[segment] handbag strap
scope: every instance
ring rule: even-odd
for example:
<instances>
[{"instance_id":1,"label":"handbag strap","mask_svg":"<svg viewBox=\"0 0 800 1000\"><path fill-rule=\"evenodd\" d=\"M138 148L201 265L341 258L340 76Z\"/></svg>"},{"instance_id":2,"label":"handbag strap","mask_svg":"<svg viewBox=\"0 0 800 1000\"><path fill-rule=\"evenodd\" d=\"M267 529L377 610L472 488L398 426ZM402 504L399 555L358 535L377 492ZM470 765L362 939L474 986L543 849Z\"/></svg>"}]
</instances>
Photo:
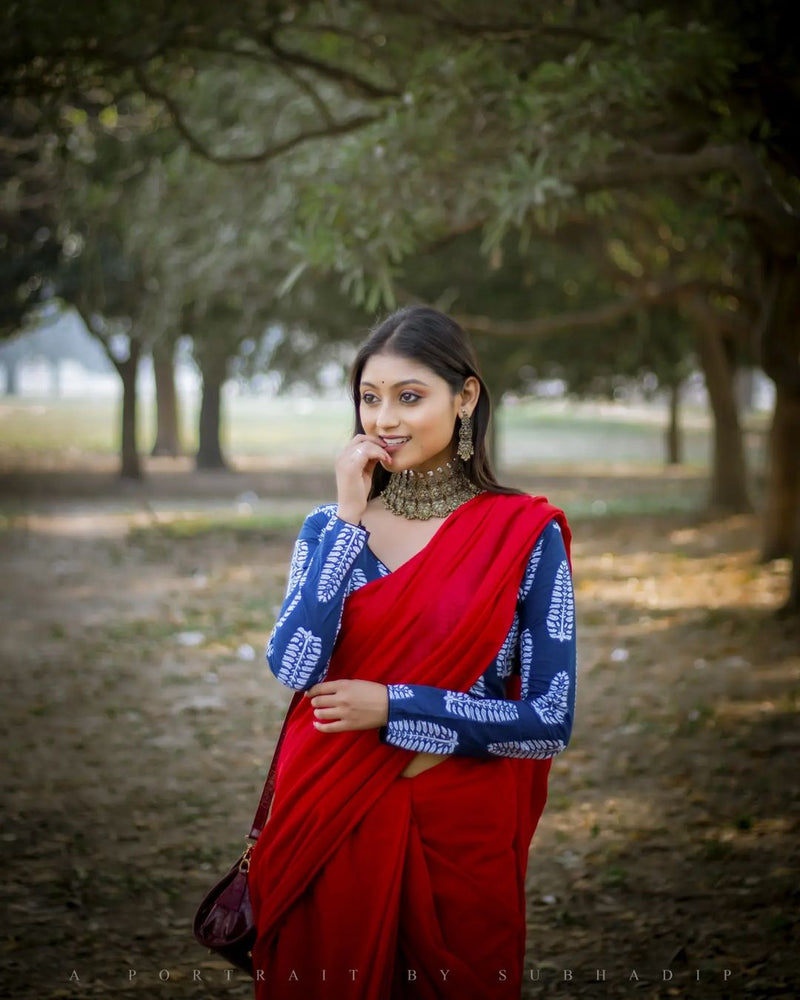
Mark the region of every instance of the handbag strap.
<instances>
[{"instance_id":1,"label":"handbag strap","mask_svg":"<svg viewBox=\"0 0 800 1000\"><path fill-rule=\"evenodd\" d=\"M266 823L274 793L279 752L286 732L288 721L295 708L304 697L304 691L296 691L287 710L280 733L278 737L270 766L267 775L262 793L248 838L254 841L258 839Z\"/></svg>"}]
</instances>

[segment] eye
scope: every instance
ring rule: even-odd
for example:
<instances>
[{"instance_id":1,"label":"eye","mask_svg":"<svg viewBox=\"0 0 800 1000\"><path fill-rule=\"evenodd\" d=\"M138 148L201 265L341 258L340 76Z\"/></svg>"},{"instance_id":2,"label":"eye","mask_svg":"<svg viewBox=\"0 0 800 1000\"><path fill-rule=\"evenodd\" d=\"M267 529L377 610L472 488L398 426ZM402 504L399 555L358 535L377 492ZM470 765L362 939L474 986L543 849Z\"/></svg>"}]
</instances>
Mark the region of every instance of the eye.
<instances>
[{"instance_id":1,"label":"eye","mask_svg":"<svg viewBox=\"0 0 800 1000\"><path fill-rule=\"evenodd\" d=\"M377 397L373 394L369 392L364 392L361 397L361 402L367 404L371 404L375 401Z\"/></svg>"},{"instance_id":2,"label":"eye","mask_svg":"<svg viewBox=\"0 0 800 1000\"><path fill-rule=\"evenodd\" d=\"M409 390L403 392L400 396L400 400L405 403L413 403L419 400L421 397L419 394Z\"/></svg>"}]
</instances>

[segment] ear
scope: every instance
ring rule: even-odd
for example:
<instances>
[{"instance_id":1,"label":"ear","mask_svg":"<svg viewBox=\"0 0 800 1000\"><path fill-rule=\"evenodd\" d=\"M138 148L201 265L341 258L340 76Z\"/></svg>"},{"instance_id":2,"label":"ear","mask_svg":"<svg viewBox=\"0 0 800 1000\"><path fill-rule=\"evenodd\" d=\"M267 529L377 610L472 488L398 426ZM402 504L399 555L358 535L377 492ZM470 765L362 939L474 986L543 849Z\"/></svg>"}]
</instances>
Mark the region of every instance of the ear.
<instances>
[{"instance_id":1,"label":"ear","mask_svg":"<svg viewBox=\"0 0 800 1000\"><path fill-rule=\"evenodd\" d=\"M465 408L471 416L476 406L480 395L480 382L475 376L469 376L465 381L463 389L457 396L459 414Z\"/></svg>"}]
</instances>

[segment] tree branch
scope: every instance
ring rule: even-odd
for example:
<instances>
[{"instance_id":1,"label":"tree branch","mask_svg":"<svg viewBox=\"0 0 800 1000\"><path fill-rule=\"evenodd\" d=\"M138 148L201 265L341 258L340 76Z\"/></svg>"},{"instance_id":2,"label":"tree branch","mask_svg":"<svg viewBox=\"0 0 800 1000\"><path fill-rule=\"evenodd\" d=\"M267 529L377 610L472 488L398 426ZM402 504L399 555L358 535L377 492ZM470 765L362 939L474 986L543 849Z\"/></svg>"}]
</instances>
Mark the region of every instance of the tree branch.
<instances>
[{"instance_id":1,"label":"tree branch","mask_svg":"<svg viewBox=\"0 0 800 1000\"><path fill-rule=\"evenodd\" d=\"M700 325L741 340L746 340L751 334L750 323L736 313L715 309L705 296L698 290L690 290L681 299L681 309L684 315L690 316Z\"/></svg>"},{"instance_id":2,"label":"tree branch","mask_svg":"<svg viewBox=\"0 0 800 1000\"><path fill-rule=\"evenodd\" d=\"M768 172L752 150L744 146L732 145L721 146L707 145L697 151L687 154L658 153L639 147L634 151L635 155L622 161L602 165L572 180L573 187L580 192L637 185L651 181L689 178L713 172L724 172L735 175L740 182L742 200L736 211L737 215L759 222L771 236L771 243L779 252L789 255L797 252L800 247L800 215L777 191Z\"/></svg>"},{"instance_id":3,"label":"tree branch","mask_svg":"<svg viewBox=\"0 0 800 1000\"><path fill-rule=\"evenodd\" d=\"M650 281L640 285L628 295L589 309L569 311L557 315L522 321L497 319L483 315L455 314L454 318L464 327L475 332L486 333L511 338L533 338L542 337L565 331L592 328L617 322L643 307L682 300L688 296L720 289L718 285L711 288L707 282L700 280L680 281L672 279L660 282ZM745 326L744 321L732 321L739 333ZM715 323L719 324L724 321L714 310Z\"/></svg>"},{"instance_id":4,"label":"tree branch","mask_svg":"<svg viewBox=\"0 0 800 1000\"><path fill-rule=\"evenodd\" d=\"M371 114L360 114L344 120L330 122L318 128L309 129L298 133L290 138L270 145L255 153L229 156L218 154L207 147L190 128L176 102L171 96L155 87L146 76L140 67L136 67L133 72L143 92L154 100L162 103L170 116L177 131L193 151L207 160L218 165L229 166L268 162L309 141L317 139L347 134L371 124L380 119L381 115Z\"/></svg>"},{"instance_id":5,"label":"tree branch","mask_svg":"<svg viewBox=\"0 0 800 1000\"><path fill-rule=\"evenodd\" d=\"M339 84L347 84L353 86L365 96L371 98L397 98L401 96L399 89L380 86L352 71L297 51L284 48L275 39L271 33L261 41L278 60L313 70L320 75Z\"/></svg>"},{"instance_id":6,"label":"tree branch","mask_svg":"<svg viewBox=\"0 0 800 1000\"><path fill-rule=\"evenodd\" d=\"M547 36L591 41L603 44L611 41L610 36L590 30L563 25L545 24L541 20L535 24L516 22L504 22L496 23L486 22L478 23L465 20L454 15L440 3L432 3L429 18L440 27L450 28L461 34L508 41L513 40Z\"/></svg>"},{"instance_id":7,"label":"tree branch","mask_svg":"<svg viewBox=\"0 0 800 1000\"><path fill-rule=\"evenodd\" d=\"M295 85L301 91L306 95L313 104L321 118L329 127L335 127L336 121L330 109L321 96L310 82L294 67L280 60L279 65L280 69Z\"/></svg>"}]
</instances>

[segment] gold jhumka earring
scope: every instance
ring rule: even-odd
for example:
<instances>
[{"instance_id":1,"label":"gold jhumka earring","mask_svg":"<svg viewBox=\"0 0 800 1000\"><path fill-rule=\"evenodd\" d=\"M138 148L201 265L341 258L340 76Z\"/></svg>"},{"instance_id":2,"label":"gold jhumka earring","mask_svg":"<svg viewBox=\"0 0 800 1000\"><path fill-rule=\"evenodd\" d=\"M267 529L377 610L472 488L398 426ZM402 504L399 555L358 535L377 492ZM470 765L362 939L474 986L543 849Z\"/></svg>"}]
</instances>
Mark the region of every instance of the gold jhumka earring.
<instances>
[{"instance_id":1,"label":"gold jhumka earring","mask_svg":"<svg viewBox=\"0 0 800 1000\"><path fill-rule=\"evenodd\" d=\"M461 422L459 430L458 440L457 455L462 461L466 461L474 454L474 450L472 436L472 426L471 417L465 408L460 414Z\"/></svg>"}]
</instances>

